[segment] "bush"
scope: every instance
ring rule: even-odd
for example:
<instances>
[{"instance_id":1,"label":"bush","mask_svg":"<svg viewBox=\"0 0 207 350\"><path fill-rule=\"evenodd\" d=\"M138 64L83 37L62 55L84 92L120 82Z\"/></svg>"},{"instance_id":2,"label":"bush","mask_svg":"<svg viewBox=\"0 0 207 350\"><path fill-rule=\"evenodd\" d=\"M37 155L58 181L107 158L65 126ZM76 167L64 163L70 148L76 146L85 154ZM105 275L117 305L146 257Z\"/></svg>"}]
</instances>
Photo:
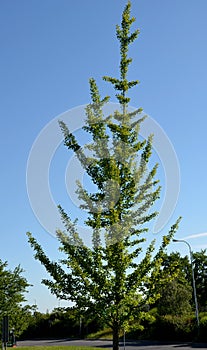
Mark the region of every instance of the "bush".
<instances>
[{"instance_id":1,"label":"bush","mask_svg":"<svg viewBox=\"0 0 207 350\"><path fill-rule=\"evenodd\" d=\"M207 314L203 316L201 316L200 321L200 328L199 333L198 340L203 342L207 342Z\"/></svg>"},{"instance_id":2,"label":"bush","mask_svg":"<svg viewBox=\"0 0 207 350\"><path fill-rule=\"evenodd\" d=\"M189 341L193 340L195 333L194 335L195 329L195 324L193 318L188 316L187 316L186 316L164 315L166 316L162 316L158 317L157 322L158 327L157 332L159 336L159 339L164 340L174 340L185 341Z\"/></svg>"},{"instance_id":3,"label":"bush","mask_svg":"<svg viewBox=\"0 0 207 350\"><path fill-rule=\"evenodd\" d=\"M147 320L142 323L144 329L142 331L140 327L135 331L134 331L129 334L129 338L138 339L146 339L166 341L192 341L195 337L196 334L195 321L194 317L190 316L160 315L155 315L154 320ZM128 339L128 333L127 336Z\"/></svg>"}]
</instances>

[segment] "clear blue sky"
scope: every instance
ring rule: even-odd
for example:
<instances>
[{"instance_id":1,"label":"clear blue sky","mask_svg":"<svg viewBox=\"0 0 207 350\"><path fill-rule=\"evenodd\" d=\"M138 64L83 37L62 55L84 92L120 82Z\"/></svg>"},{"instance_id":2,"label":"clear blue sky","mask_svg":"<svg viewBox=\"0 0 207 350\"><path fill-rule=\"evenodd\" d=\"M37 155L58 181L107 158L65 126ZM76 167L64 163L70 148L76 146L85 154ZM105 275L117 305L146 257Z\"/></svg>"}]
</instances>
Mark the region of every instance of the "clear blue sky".
<instances>
[{"instance_id":1,"label":"clear blue sky","mask_svg":"<svg viewBox=\"0 0 207 350\"><path fill-rule=\"evenodd\" d=\"M0 3L0 40L1 52L0 59L1 131L1 188L0 192L1 232L0 259L8 261L10 268L20 264L25 271L24 275L33 286L29 289L28 302L32 304L37 303L39 310L44 312L58 306L58 302L39 281L46 276L43 268L33 257L33 252L27 242L26 231L30 230L51 257L56 258L58 244L55 238L45 232L33 213L28 199L26 185L26 166L30 150L35 139L44 126L58 115L69 109L89 102L88 78L93 76L97 79L101 92L112 95L111 100L116 102L110 85L101 81L103 74L116 76L118 69L118 45L115 35L115 25L120 23L121 13L127 1L67 0L7 0ZM145 112L155 119L167 134L173 145L180 163L181 179L181 187L177 207L168 224L166 231L179 215L184 216L176 237L181 239L191 235L207 232L206 211L207 185L206 175L207 171L207 140L206 136L207 124L206 112L207 74L207 24L206 20L207 6L206 0L132 0L132 13L137 19L135 27L139 27L142 32L130 51L133 61L130 71L131 78L140 80L140 85L133 90L131 105L144 108ZM187 239L195 252L207 246L207 236L203 236ZM51 180L54 192L64 192L64 186L58 177ZM174 244L172 249L187 255L187 249L181 244ZM56 168L56 173L64 170ZM57 197L57 205L62 199Z\"/></svg>"}]
</instances>

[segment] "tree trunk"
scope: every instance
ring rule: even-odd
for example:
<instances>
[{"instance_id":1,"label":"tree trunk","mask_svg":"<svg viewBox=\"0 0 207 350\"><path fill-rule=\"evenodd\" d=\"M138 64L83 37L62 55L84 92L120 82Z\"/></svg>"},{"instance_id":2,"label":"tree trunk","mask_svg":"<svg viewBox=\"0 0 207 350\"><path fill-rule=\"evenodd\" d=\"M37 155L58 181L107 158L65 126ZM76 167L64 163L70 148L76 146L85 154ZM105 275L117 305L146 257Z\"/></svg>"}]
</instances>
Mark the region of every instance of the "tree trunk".
<instances>
[{"instance_id":1,"label":"tree trunk","mask_svg":"<svg viewBox=\"0 0 207 350\"><path fill-rule=\"evenodd\" d=\"M114 323L113 328L113 350L119 350L119 327L118 323Z\"/></svg>"}]
</instances>

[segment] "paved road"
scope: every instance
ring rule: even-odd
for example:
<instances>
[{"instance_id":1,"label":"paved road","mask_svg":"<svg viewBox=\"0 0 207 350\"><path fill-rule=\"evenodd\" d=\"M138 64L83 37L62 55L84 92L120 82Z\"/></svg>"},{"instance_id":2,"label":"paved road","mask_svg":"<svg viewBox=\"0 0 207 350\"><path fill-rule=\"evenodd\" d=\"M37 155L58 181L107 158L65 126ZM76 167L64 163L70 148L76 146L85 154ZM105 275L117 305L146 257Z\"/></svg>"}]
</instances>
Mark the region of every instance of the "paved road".
<instances>
[{"instance_id":1,"label":"paved road","mask_svg":"<svg viewBox=\"0 0 207 350\"><path fill-rule=\"evenodd\" d=\"M100 348L112 348L112 341L92 340L83 340L61 339L58 340L32 340L18 341L16 346L61 346L65 345L70 346L90 346ZM166 344L162 344L154 342L142 341L138 341L136 342L126 342L125 347L126 350L183 350L190 350L198 348L207 349L207 345L202 344L180 343ZM120 343L120 350L124 350L123 343Z\"/></svg>"}]
</instances>

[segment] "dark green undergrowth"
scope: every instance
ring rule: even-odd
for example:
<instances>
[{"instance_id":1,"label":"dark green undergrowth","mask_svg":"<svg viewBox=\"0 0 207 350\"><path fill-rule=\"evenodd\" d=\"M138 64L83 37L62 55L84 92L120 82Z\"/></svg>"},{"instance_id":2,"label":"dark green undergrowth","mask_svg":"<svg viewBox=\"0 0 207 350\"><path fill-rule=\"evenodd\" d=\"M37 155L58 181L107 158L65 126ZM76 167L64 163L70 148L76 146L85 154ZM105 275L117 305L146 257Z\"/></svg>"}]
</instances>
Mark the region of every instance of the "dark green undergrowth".
<instances>
[{"instance_id":1,"label":"dark green undergrowth","mask_svg":"<svg viewBox=\"0 0 207 350\"><path fill-rule=\"evenodd\" d=\"M147 319L141 321L137 321L132 324L134 330L126 333L126 339L131 340L143 340L178 341L197 341L207 343L207 312L200 313L200 328L199 335L196 325L196 320L194 314L180 316L172 315L159 315L156 308L149 311L150 315ZM78 317L72 317L71 313L59 313L57 312L50 315L35 315L35 322L22 334L21 339L18 337L19 340L40 338L74 338L97 339L112 339L112 330L99 323L97 317L93 320L82 320L81 331Z\"/></svg>"},{"instance_id":2,"label":"dark green undergrowth","mask_svg":"<svg viewBox=\"0 0 207 350\"><path fill-rule=\"evenodd\" d=\"M207 313L200 313L200 326L199 333L197 328L195 316L193 315L177 316L173 315L162 315L164 316L157 315L154 319L143 321L133 326L133 331L126 333L126 340L147 340L170 341L185 341L192 342L194 341L207 343ZM108 328L104 328L106 329L96 332L92 333L87 336L88 339L112 339L112 331Z\"/></svg>"}]
</instances>

